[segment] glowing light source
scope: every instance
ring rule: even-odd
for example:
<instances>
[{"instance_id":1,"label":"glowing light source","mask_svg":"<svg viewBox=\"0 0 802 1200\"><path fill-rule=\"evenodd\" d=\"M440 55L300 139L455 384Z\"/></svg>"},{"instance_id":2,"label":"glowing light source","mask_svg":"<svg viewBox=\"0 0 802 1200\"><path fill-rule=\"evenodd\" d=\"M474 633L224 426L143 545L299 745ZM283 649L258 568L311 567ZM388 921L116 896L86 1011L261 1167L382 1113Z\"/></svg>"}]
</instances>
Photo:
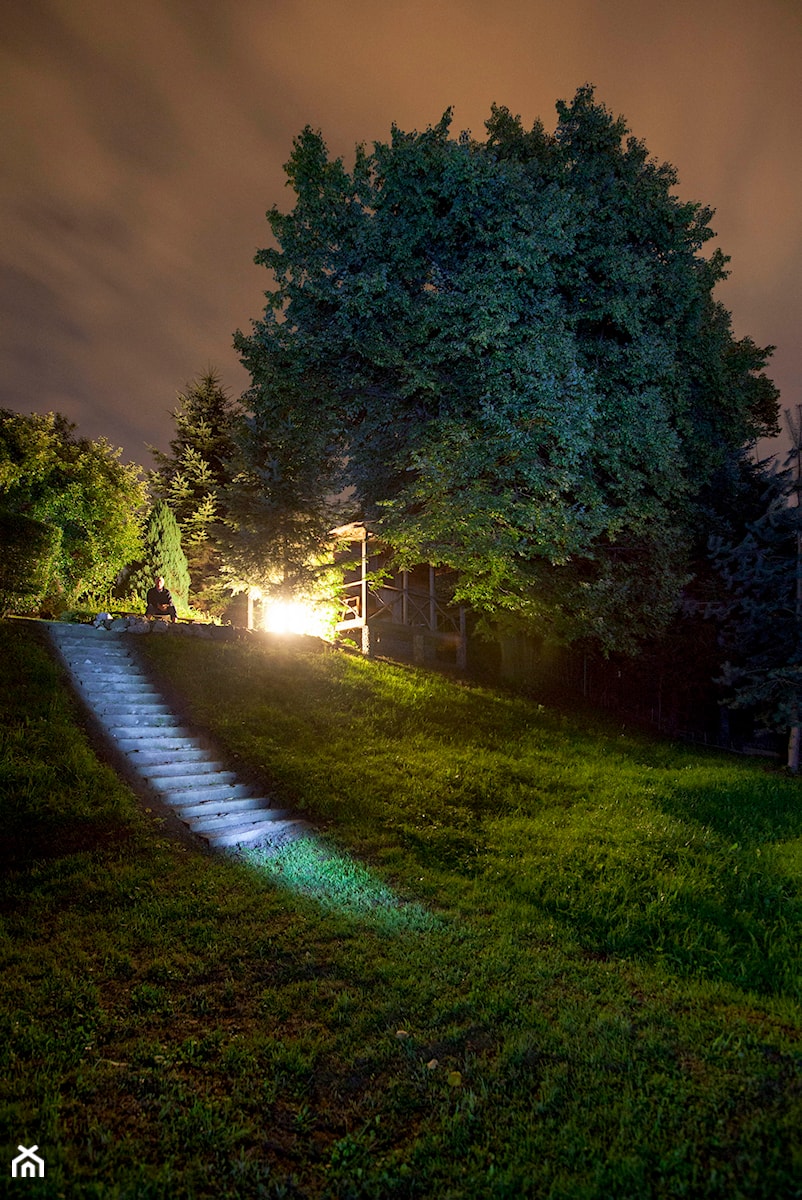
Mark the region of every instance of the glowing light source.
<instances>
[{"instance_id":1,"label":"glowing light source","mask_svg":"<svg viewBox=\"0 0 802 1200\"><path fill-rule=\"evenodd\" d=\"M278 634L297 634L325 638L331 638L331 619L328 612L313 604L297 598L286 600L266 600L264 604L263 629L267 632Z\"/></svg>"}]
</instances>

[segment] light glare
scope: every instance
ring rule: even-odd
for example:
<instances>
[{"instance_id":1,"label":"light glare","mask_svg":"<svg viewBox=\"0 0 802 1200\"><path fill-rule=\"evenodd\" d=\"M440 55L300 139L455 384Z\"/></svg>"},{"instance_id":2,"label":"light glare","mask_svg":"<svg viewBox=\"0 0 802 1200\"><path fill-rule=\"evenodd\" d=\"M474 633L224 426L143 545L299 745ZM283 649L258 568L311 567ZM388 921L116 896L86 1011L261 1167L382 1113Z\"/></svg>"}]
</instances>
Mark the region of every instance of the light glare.
<instances>
[{"instance_id":1,"label":"light glare","mask_svg":"<svg viewBox=\"0 0 802 1200\"><path fill-rule=\"evenodd\" d=\"M329 625L325 615L319 608L300 599L291 600L270 600L265 603L263 621L263 629L267 632L278 634L295 634L326 638L331 636Z\"/></svg>"}]
</instances>

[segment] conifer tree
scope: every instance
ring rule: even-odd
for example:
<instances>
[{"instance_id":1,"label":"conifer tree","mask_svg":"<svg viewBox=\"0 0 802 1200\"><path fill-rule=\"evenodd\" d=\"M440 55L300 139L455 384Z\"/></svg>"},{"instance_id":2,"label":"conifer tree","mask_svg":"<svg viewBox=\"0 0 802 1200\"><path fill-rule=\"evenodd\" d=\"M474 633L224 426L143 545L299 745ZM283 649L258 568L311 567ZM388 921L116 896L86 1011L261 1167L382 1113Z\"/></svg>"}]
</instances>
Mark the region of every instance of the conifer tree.
<instances>
[{"instance_id":1,"label":"conifer tree","mask_svg":"<svg viewBox=\"0 0 802 1200\"><path fill-rule=\"evenodd\" d=\"M802 455L802 414L794 421L785 414L794 443L784 471L775 470L768 476L762 515L749 524L746 536L735 545L716 538L710 543L713 562L725 584L725 598L709 608L720 624L720 643L727 656L723 678L729 692L726 701L730 707L750 707L769 728L788 731L788 767L796 773L800 758L800 717L802 713L802 511L799 507ZM788 504L794 494L797 503Z\"/></svg>"},{"instance_id":2,"label":"conifer tree","mask_svg":"<svg viewBox=\"0 0 802 1200\"><path fill-rule=\"evenodd\" d=\"M186 557L182 548L180 531L174 515L166 503L160 499L154 505L148 518L143 536L144 556L132 572L128 581L129 590L143 600L147 591L159 576L163 577L177 607L188 606L191 582Z\"/></svg>"},{"instance_id":3,"label":"conifer tree","mask_svg":"<svg viewBox=\"0 0 802 1200\"><path fill-rule=\"evenodd\" d=\"M228 512L225 492L231 481L236 453L235 432L242 415L239 405L230 398L217 373L211 368L186 386L173 412L177 435L170 441L170 454L150 447L159 468L151 477L152 492L169 504L178 522L191 578L194 605L208 612L220 613L228 601L220 549L220 538Z\"/></svg>"}]
</instances>

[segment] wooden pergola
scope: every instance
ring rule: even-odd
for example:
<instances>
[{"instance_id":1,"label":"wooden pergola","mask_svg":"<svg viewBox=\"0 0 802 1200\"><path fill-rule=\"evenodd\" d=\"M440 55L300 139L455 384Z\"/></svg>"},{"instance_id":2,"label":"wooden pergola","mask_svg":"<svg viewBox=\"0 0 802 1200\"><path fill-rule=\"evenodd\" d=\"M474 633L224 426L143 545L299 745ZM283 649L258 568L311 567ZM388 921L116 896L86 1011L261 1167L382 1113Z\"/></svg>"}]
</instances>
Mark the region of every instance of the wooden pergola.
<instances>
[{"instance_id":1,"label":"wooden pergola","mask_svg":"<svg viewBox=\"0 0 802 1200\"><path fill-rule=\"evenodd\" d=\"M434 662L464 670L467 664L466 612L463 607L451 606L442 596L442 583L451 571L424 563L409 570L396 571L392 566L391 553L364 523L356 522L331 530L336 541L335 562L347 564L344 576L341 617L336 626L338 633L358 639L362 653L369 656L378 653L419 663Z\"/></svg>"}]
</instances>

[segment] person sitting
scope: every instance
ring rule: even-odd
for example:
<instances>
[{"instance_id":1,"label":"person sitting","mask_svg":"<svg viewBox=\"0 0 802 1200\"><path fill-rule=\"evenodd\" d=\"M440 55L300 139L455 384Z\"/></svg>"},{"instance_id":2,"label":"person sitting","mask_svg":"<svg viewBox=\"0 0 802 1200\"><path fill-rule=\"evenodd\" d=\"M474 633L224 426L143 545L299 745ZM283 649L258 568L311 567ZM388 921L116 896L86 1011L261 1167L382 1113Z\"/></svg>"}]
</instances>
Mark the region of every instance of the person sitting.
<instances>
[{"instance_id":1,"label":"person sitting","mask_svg":"<svg viewBox=\"0 0 802 1200\"><path fill-rule=\"evenodd\" d=\"M154 586L147 591L147 601L146 616L169 616L172 622L176 621L177 615L170 591L166 588L164 578L159 575Z\"/></svg>"}]
</instances>

